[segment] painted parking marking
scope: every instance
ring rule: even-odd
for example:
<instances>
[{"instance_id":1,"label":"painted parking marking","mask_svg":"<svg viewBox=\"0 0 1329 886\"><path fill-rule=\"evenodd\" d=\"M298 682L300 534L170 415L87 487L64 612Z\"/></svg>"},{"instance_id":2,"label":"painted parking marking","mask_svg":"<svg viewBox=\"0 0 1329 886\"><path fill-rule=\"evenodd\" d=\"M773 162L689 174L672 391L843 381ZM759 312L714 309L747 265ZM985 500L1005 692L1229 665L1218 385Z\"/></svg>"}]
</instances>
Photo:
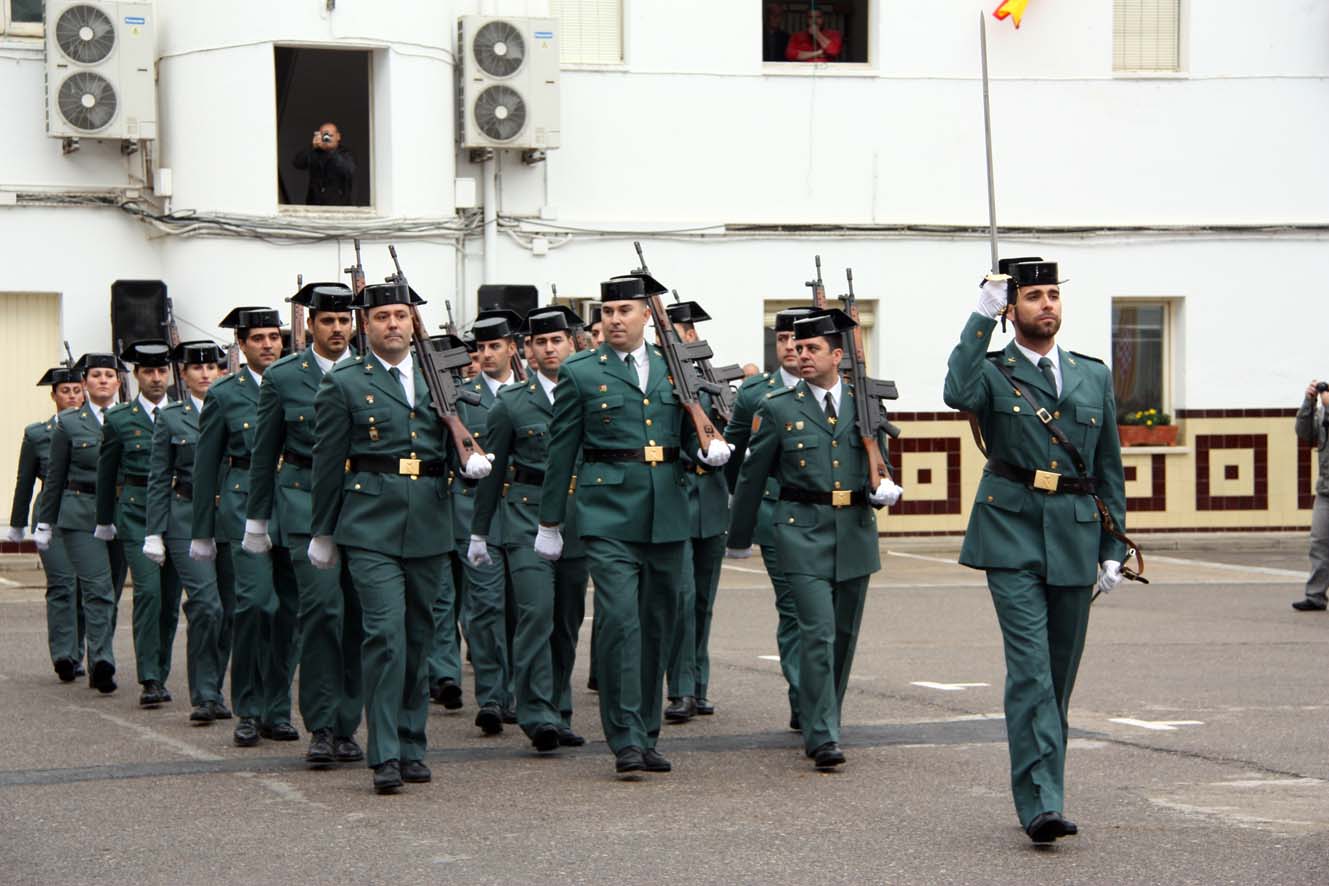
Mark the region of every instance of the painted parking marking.
<instances>
[{"instance_id":1,"label":"painted parking marking","mask_svg":"<svg viewBox=\"0 0 1329 886\"><path fill-rule=\"evenodd\" d=\"M939 691L956 692L972 688L988 687L991 684L984 682L954 683L946 683L927 681L912 681L911 685L939 690Z\"/></svg>"},{"instance_id":2,"label":"painted parking marking","mask_svg":"<svg viewBox=\"0 0 1329 886\"><path fill-rule=\"evenodd\" d=\"M781 660L779 655L762 655L757 658L764 660L776 662L778 663Z\"/></svg>"},{"instance_id":3,"label":"painted parking marking","mask_svg":"<svg viewBox=\"0 0 1329 886\"><path fill-rule=\"evenodd\" d=\"M1177 731L1180 726L1195 726L1204 725L1203 721L1189 720L1161 721L1149 721L1131 718L1109 718L1109 722L1154 731Z\"/></svg>"},{"instance_id":4,"label":"painted parking marking","mask_svg":"<svg viewBox=\"0 0 1329 886\"><path fill-rule=\"evenodd\" d=\"M886 550L887 555L890 556L912 559L949 565L959 565L957 560L909 553L891 550Z\"/></svg>"}]
</instances>

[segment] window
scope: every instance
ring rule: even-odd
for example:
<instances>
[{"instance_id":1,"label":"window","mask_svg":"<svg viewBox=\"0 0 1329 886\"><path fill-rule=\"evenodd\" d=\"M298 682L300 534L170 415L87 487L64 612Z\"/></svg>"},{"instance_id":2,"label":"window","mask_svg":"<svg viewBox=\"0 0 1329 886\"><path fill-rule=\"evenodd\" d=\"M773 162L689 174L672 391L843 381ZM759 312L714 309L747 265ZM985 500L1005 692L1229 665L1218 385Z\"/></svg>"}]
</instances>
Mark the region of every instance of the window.
<instances>
[{"instance_id":1,"label":"window","mask_svg":"<svg viewBox=\"0 0 1329 886\"><path fill-rule=\"evenodd\" d=\"M371 206L370 52L295 48L275 47L279 201L282 205Z\"/></svg>"},{"instance_id":2,"label":"window","mask_svg":"<svg viewBox=\"0 0 1329 886\"><path fill-rule=\"evenodd\" d=\"M808 0L793 0L789 2L770 2L762 0L757 4L762 18L762 60L769 63L865 63L869 61L869 0L837 0L833 2L812 2ZM810 31L812 16L818 16L818 36L814 37Z\"/></svg>"},{"instance_id":3,"label":"window","mask_svg":"<svg viewBox=\"0 0 1329 886\"><path fill-rule=\"evenodd\" d=\"M1119 72L1174 72L1180 70L1180 0L1114 0L1114 49L1113 70Z\"/></svg>"},{"instance_id":4,"label":"window","mask_svg":"<svg viewBox=\"0 0 1329 886\"><path fill-rule=\"evenodd\" d=\"M1157 409L1161 412L1170 412L1169 367L1172 302L1128 299L1116 299L1112 308L1112 369L1118 417L1128 412Z\"/></svg>"},{"instance_id":5,"label":"window","mask_svg":"<svg viewBox=\"0 0 1329 886\"><path fill-rule=\"evenodd\" d=\"M0 15L0 31L15 36L42 36L44 32L43 23L43 0L0 0L4 10Z\"/></svg>"},{"instance_id":6,"label":"window","mask_svg":"<svg viewBox=\"0 0 1329 886\"><path fill-rule=\"evenodd\" d=\"M550 14L559 20L558 38L561 62L565 64L620 64L624 61L623 50L622 0L550 0Z\"/></svg>"}]
</instances>

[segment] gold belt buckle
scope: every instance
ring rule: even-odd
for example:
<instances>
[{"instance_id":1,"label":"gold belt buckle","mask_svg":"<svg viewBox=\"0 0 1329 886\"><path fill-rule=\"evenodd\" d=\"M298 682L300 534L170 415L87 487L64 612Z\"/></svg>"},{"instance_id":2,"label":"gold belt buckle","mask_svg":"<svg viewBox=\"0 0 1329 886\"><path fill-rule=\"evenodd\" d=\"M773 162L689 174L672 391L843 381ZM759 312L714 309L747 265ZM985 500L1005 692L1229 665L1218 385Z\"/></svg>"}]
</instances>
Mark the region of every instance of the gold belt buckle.
<instances>
[{"instance_id":1,"label":"gold belt buckle","mask_svg":"<svg viewBox=\"0 0 1329 886\"><path fill-rule=\"evenodd\" d=\"M1061 474L1040 470L1035 470L1033 484L1034 488L1042 490L1050 493L1057 492Z\"/></svg>"},{"instance_id":2,"label":"gold belt buckle","mask_svg":"<svg viewBox=\"0 0 1329 886\"><path fill-rule=\"evenodd\" d=\"M663 446L645 446L643 452L643 459L646 463L651 464L659 463L665 460Z\"/></svg>"},{"instance_id":3,"label":"gold belt buckle","mask_svg":"<svg viewBox=\"0 0 1329 886\"><path fill-rule=\"evenodd\" d=\"M838 508L850 506L852 503L852 490L837 490L831 492L831 502L832 506Z\"/></svg>"},{"instance_id":4,"label":"gold belt buckle","mask_svg":"<svg viewBox=\"0 0 1329 886\"><path fill-rule=\"evenodd\" d=\"M421 460L416 458L400 458L398 473L401 475L416 477L420 476Z\"/></svg>"}]
</instances>

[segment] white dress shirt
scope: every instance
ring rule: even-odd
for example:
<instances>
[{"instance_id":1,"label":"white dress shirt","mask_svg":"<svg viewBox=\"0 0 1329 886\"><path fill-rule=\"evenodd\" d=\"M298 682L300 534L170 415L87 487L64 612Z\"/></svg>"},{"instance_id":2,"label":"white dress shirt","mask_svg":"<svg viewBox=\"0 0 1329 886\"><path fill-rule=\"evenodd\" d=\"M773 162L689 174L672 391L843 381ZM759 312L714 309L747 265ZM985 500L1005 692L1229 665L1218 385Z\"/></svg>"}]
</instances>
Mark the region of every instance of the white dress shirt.
<instances>
[{"instance_id":1,"label":"white dress shirt","mask_svg":"<svg viewBox=\"0 0 1329 886\"><path fill-rule=\"evenodd\" d=\"M499 390L515 382L515 377L509 368L508 376L503 380L499 380L492 377L487 373L482 372L481 376L486 384L489 388L492 395L497 396Z\"/></svg>"},{"instance_id":2,"label":"white dress shirt","mask_svg":"<svg viewBox=\"0 0 1329 886\"><path fill-rule=\"evenodd\" d=\"M794 388L801 379L799 376L791 375L782 365L778 370L781 383L787 388Z\"/></svg>"},{"instance_id":3,"label":"white dress shirt","mask_svg":"<svg viewBox=\"0 0 1329 886\"><path fill-rule=\"evenodd\" d=\"M638 380L638 386L642 393L646 391L649 378L649 359L647 355L647 345L645 338L637 348L630 352L621 351L611 346L611 350L622 360L626 363L626 359L630 354L633 359Z\"/></svg>"},{"instance_id":4,"label":"white dress shirt","mask_svg":"<svg viewBox=\"0 0 1329 886\"><path fill-rule=\"evenodd\" d=\"M320 354L316 348L311 349L316 362L323 374L327 374L334 366L350 358L351 352L349 348L343 351L341 355L334 361L327 358Z\"/></svg>"},{"instance_id":5,"label":"white dress shirt","mask_svg":"<svg viewBox=\"0 0 1329 886\"><path fill-rule=\"evenodd\" d=\"M160 402L155 404L150 402L140 393L137 399L141 407L146 413L151 421L155 424L156 410L167 405L167 400L164 396Z\"/></svg>"},{"instance_id":6,"label":"white dress shirt","mask_svg":"<svg viewBox=\"0 0 1329 886\"><path fill-rule=\"evenodd\" d=\"M104 425L105 413L109 406L105 407L97 405L91 401L88 401L88 405L95 419L100 425Z\"/></svg>"},{"instance_id":7,"label":"white dress shirt","mask_svg":"<svg viewBox=\"0 0 1329 886\"><path fill-rule=\"evenodd\" d=\"M843 386L841 381L838 376L835 384L830 390L821 388L809 381L807 384L809 389L817 403L818 407L825 411L825 398L827 393L830 393L837 418L841 411L840 404Z\"/></svg>"},{"instance_id":8,"label":"white dress shirt","mask_svg":"<svg viewBox=\"0 0 1329 886\"><path fill-rule=\"evenodd\" d=\"M556 382L547 378L543 373L536 373L536 376L544 392L552 405L554 401L554 394Z\"/></svg>"},{"instance_id":9,"label":"white dress shirt","mask_svg":"<svg viewBox=\"0 0 1329 886\"><path fill-rule=\"evenodd\" d=\"M201 414L203 409L204 401L194 396L191 391L190 396L190 400L197 414Z\"/></svg>"},{"instance_id":10,"label":"white dress shirt","mask_svg":"<svg viewBox=\"0 0 1329 886\"><path fill-rule=\"evenodd\" d=\"M413 372L413 358L409 352L400 363L393 364L375 352L374 356L388 369L397 368L401 374L401 383L406 393L407 401L414 406L415 396Z\"/></svg>"},{"instance_id":11,"label":"white dress shirt","mask_svg":"<svg viewBox=\"0 0 1329 886\"><path fill-rule=\"evenodd\" d=\"M1063 386L1062 374L1059 359L1059 349L1054 345L1047 355L1042 355L1021 345L1017 340L1014 345L1037 369L1039 360L1045 356L1051 361L1053 373L1056 380L1056 393L1060 397ZM1040 374L1043 370L1038 370Z\"/></svg>"},{"instance_id":12,"label":"white dress shirt","mask_svg":"<svg viewBox=\"0 0 1329 886\"><path fill-rule=\"evenodd\" d=\"M249 373L253 382L260 387L262 383L262 375L249 368L247 364L246 364L245 368Z\"/></svg>"}]
</instances>

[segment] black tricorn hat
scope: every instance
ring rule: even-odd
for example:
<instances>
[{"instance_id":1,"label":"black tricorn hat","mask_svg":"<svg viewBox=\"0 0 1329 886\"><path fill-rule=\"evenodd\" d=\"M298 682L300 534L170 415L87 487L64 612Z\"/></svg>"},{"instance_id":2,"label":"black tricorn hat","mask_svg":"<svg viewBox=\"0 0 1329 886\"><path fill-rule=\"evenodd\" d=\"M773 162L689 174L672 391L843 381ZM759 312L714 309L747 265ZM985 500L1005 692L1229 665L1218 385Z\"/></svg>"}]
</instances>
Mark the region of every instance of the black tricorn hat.
<instances>
[{"instance_id":1,"label":"black tricorn hat","mask_svg":"<svg viewBox=\"0 0 1329 886\"><path fill-rule=\"evenodd\" d=\"M831 308L818 311L808 317L796 320L794 324L794 335L796 340L803 340L842 333L854 329L858 324L843 311L835 308Z\"/></svg>"},{"instance_id":2,"label":"black tricorn hat","mask_svg":"<svg viewBox=\"0 0 1329 886\"><path fill-rule=\"evenodd\" d=\"M126 372L127 368L123 362L113 354L107 353L85 353L77 361L74 368L80 375L85 375L89 369L105 368L112 369L118 372Z\"/></svg>"},{"instance_id":3,"label":"black tricorn hat","mask_svg":"<svg viewBox=\"0 0 1329 886\"><path fill-rule=\"evenodd\" d=\"M532 312L527 317L521 333L531 336L570 331L584 325L581 318L572 308L562 305L551 305Z\"/></svg>"},{"instance_id":4,"label":"black tricorn hat","mask_svg":"<svg viewBox=\"0 0 1329 886\"><path fill-rule=\"evenodd\" d=\"M1043 258L1035 256L1021 257L999 259L998 264L998 274L1014 275L1013 269L1014 265L1029 262L1041 262Z\"/></svg>"},{"instance_id":5,"label":"black tricorn hat","mask_svg":"<svg viewBox=\"0 0 1329 886\"><path fill-rule=\"evenodd\" d=\"M1059 278L1058 265L1055 261L1036 261L1020 263L1013 266L1013 275L1018 287L1057 285L1068 281Z\"/></svg>"},{"instance_id":6,"label":"black tricorn hat","mask_svg":"<svg viewBox=\"0 0 1329 886\"><path fill-rule=\"evenodd\" d=\"M205 340L183 341L172 350L172 359L181 365L219 363L225 362L226 357L224 349L212 341Z\"/></svg>"},{"instance_id":7,"label":"black tricorn hat","mask_svg":"<svg viewBox=\"0 0 1329 886\"><path fill-rule=\"evenodd\" d=\"M368 310L379 307L401 304L410 305L418 305L427 303L414 290L404 283L387 282L380 284L372 284L364 287L354 301L352 306L359 309Z\"/></svg>"},{"instance_id":8,"label":"black tricorn hat","mask_svg":"<svg viewBox=\"0 0 1329 886\"><path fill-rule=\"evenodd\" d=\"M647 296L668 292L668 288L661 283L647 272L640 270L629 271L629 275L641 279Z\"/></svg>"},{"instance_id":9,"label":"black tricorn hat","mask_svg":"<svg viewBox=\"0 0 1329 886\"><path fill-rule=\"evenodd\" d=\"M519 333L523 324L522 316L514 311L506 309L492 309L478 312L471 328L477 342L488 341L511 337Z\"/></svg>"},{"instance_id":10,"label":"black tricorn hat","mask_svg":"<svg viewBox=\"0 0 1329 886\"><path fill-rule=\"evenodd\" d=\"M712 319L696 301L685 301L668 304L666 308L667 316L672 323L695 323Z\"/></svg>"},{"instance_id":11,"label":"black tricorn hat","mask_svg":"<svg viewBox=\"0 0 1329 886\"><path fill-rule=\"evenodd\" d=\"M469 332L467 332L460 337L461 344L465 347L468 352L473 353L477 352L478 348L477 342L473 334Z\"/></svg>"},{"instance_id":12,"label":"black tricorn hat","mask_svg":"<svg viewBox=\"0 0 1329 886\"><path fill-rule=\"evenodd\" d=\"M465 340L455 335L444 333L429 336L429 342L435 343L448 350L460 348L465 348L469 351L475 350L473 346L468 346Z\"/></svg>"},{"instance_id":13,"label":"black tricorn hat","mask_svg":"<svg viewBox=\"0 0 1329 886\"><path fill-rule=\"evenodd\" d=\"M775 316L774 332L793 332L795 321L815 315L818 309L810 307L792 307L779 311Z\"/></svg>"},{"instance_id":14,"label":"black tricorn hat","mask_svg":"<svg viewBox=\"0 0 1329 886\"><path fill-rule=\"evenodd\" d=\"M159 367L168 366L171 362L171 347L166 341L158 339L148 339L134 342L127 346L120 354L121 360L139 367Z\"/></svg>"},{"instance_id":15,"label":"black tricorn hat","mask_svg":"<svg viewBox=\"0 0 1329 886\"><path fill-rule=\"evenodd\" d=\"M82 377L75 369L61 365L47 370L37 383L37 386L55 386L67 383L81 383Z\"/></svg>"},{"instance_id":16,"label":"black tricorn hat","mask_svg":"<svg viewBox=\"0 0 1329 886\"><path fill-rule=\"evenodd\" d=\"M602 322L602 307L600 303L593 303L590 305L589 318L585 324L588 328Z\"/></svg>"},{"instance_id":17,"label":"black tricorn hat","mask_svg":"<svg viewBox=\"0 0 1329 886\"><path fill-rule=\"evenodd\" d=\"M233 329L281 328L283 324L277 310L265 307L248 306L235 308L226 315L218 324L220 328Z\"/></svg>"},{"instance_id":18,"label":"black tricorn hat","mask_svg":"<svg viewBox=\"0 0 1329 886\"><path fill-rule=\"evenodd\" d=\"M302 306L311 311L347 312L352 311L352 304L354 300L354 292L347 286L339 282L314 282L304 286L287 301Z\"/></svg>"},{"instance_id":19,"label":"black tricorn hat","mask_svg":"<svg viewBox=\"0 0 1329 886\"><path fill-rule=\"evenodd\" d=\"M630 300L642 300L647 298L647 293L643 280L640 276L627 275L615 277L601 283L601 303Z\"/></svg>"}]
</instances>

